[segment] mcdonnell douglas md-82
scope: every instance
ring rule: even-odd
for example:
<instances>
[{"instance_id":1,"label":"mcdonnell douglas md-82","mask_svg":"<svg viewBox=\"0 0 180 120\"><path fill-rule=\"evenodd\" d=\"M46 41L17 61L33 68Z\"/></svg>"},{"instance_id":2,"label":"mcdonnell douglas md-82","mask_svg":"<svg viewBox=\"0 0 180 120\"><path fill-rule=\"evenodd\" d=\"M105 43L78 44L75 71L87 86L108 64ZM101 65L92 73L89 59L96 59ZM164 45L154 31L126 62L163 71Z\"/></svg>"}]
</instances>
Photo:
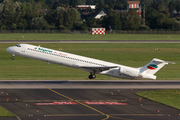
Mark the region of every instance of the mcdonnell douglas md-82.
<instances>
[{"instance_id":1,"label":"mcdonnell douglas md-82","mask_svg":"<svg viewBox=\"0 0 180 120\"><path fill-rule=\"evenodd\" d=\"M24 57L43 61L47 62L61 65L79 69L90 73L89 78L89 79L93 79L96 78L96 74L101 74L115 77L119 78L130 79L156 79L155 73L163 67L163 66L168 64L169 62L154 58L154 59L144 66L139 68L135 68L122 65L108 62L91 58L81 56L64 52L38 46L36 46L28 44L17 44L17 45L10 47L9 46L6 50L13 55L12 59L14 60L14 56L16 55Z\"/></svg>"}]
</instances>

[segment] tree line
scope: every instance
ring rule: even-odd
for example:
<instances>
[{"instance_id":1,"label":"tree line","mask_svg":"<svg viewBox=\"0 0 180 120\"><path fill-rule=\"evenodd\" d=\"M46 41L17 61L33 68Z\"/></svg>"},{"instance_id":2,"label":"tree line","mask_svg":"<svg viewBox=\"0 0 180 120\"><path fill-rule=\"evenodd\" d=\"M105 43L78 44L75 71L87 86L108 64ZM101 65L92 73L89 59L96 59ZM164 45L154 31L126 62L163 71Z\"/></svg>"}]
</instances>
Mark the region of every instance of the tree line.
<instances>
[{"instance_id":1,"label":"tree line","mask_svg":"<svg viewBox=\"0 0 180 120\"><path fill-rule=\"evenodd\" d=\"M94 27L104 27L108 30L159 30L180 31L180 17L178 13L180 10L180 0L140 0L142 11L142 18L134 9L130 12L126 11L127 9L127 0L0 0L0 30L89 30ZM95 19L92 14L82 19L81 16L81 11L77 10L76 6L80 4L96 5L96 10L87 9L86 12L94 13L99 11L103 9L107 12L107 15L99 19ZM144 11L145 13L145 24L143 24L143 18ZM47 12L42 12L41 9L45 10ZM68 10L66 8L69 6Z\"/></svg>"}]
</instances>

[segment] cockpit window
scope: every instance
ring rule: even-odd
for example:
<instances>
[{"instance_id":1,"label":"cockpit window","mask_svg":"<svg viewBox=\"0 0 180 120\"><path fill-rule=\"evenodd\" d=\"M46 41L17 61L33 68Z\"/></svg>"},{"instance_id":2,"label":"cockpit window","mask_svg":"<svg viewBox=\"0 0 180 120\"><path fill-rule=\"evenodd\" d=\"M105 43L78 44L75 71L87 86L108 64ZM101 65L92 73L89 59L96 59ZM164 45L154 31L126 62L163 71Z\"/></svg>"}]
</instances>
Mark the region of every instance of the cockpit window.
<instances>
[{"instance_id":1,"label":"cockpit window","mask_svg":"<svg viewBox=\"0 0 180 120\"><path fill-rule=\"evenodd\" d=\"M21 47L21 46L22 45L18 44L14 46Z\"/></svg>"}]
</instances>

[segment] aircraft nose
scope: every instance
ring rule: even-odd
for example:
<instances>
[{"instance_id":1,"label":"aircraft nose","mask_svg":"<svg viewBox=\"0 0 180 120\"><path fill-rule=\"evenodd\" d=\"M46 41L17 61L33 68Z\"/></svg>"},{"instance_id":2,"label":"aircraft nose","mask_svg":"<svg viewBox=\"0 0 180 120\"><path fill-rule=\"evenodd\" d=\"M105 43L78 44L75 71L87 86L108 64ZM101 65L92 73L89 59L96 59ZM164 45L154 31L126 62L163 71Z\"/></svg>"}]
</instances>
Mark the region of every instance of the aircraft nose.
<instances>
[{"instance_id":1,"label":"aircraft nose","mask_svg":"<svg viewBox=\"0 0 180 120\"><path fill-rule=\"evenodd\" d=\"M12 53L13 53L13 47L8 47L6 50L7 52Z\"/></svg>"}]
</instances>

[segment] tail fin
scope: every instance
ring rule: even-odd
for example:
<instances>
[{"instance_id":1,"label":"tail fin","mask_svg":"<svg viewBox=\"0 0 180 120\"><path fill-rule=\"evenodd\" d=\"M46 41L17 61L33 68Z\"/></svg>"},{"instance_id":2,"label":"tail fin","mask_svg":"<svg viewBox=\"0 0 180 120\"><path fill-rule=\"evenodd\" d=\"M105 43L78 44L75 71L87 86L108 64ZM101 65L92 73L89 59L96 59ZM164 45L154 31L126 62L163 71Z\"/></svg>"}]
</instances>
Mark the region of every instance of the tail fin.
<instances>
[{"instance_id":1,"label":"tail fin","mask_svg":"<svg viewBox=\"0 0 180 120\"><path fill-rule=\"evenodd\" d=\"M160 70L163 66L168 64L169 63L171 62L167 62L159 59L154 58L151 62L140 68L140 73L146 78L145 76L149 76L148 79L150 77L152 79L156 79L156 76L154 76L155 73Z\"/></svg>"}]
</instances>

